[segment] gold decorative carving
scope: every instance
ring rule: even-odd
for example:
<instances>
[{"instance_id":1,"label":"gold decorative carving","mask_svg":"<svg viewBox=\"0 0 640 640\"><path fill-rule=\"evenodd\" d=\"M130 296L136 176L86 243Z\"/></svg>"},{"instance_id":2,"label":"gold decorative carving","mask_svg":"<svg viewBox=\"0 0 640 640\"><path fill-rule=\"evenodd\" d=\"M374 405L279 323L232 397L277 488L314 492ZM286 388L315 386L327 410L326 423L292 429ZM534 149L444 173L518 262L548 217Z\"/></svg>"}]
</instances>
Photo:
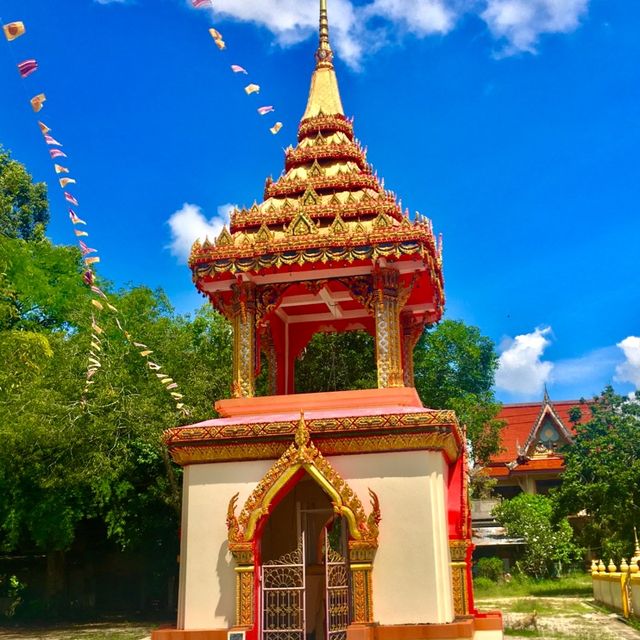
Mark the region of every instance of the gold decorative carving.
<instances>
[{"instance_id":1,"label":"gold decorative carving","mask_svg":"<svg viewBox=\"0 0 640 640\"><path fill-rule=\"evenodd\" d=\"M253 397L255 391L254 376L255 354L255 286L251 283L237 283L232 285L233 297L232 307L233 311L232 323L233 333L233 373L232 392L235 397Z\"/></svg>"},{"instance_id":2,"label":"gold decorative carving","mask_svg":"<svg viewBox=\"0 0 640 640\"><path fill-rule=\"evenodd\" d=\"M415 387L414 372L414 353L415 347L422 333L424 326L424 320L417 318L409 311L403 311L400 316L401 329L402 333L402 347L403 365L404 385L408 387Z\"/></svg>"},{"instance_id":3,"label":"gold decorative carving","mask_svg":"<svg viewBox=\"0 0 640 640\"><path fill-rule=\"evenodd\" d=\"M379 268L374 274L374 288L376 294L374 298L374 307L376 330L376 349L378 384L378 388L399 387L404 385L401 354L400 339L399 306L398 302L399 286L399 275L397 270L392 268Z\"/></svg>"},{"instance_id":4,"label":"gold decorative carving","mask_svg":"<svg viewBox=\"0 0 640 640\"><path fill-rule=\"evenodd\" d=\"M287 229L287 234L291 236L300 236L318 233L318 230L315 224L303 210L300 210Z\"/></svg>"},{"instance_id":5,"label":"gold decorative carving","mask_svg":"<svg viewBox=\"0 0 640 640\"><path fill-rule=\"evenodd\" d=\"M225 225L224 225L216 241L216 247L222 247L231 246L234 244L232 236Z\"/></svg>"},{"instance_id":6,"label":"gold decorative carving","mask_svg":"<svg viewBox=\"0 0 640 640\"><path fill-rule=\"evenodd\" d=\"M467 563L466 559L468 546L471 543L467 540L450 540L449 544L451 560L450 567L451 567L452 585L454 605L454 612L456 616L466 616L470 614L469 605L469 591L470 587L467 577Z\"/></svg>"},{"instance_id":7,"label":"gold decorative carving","mask_svg":"<svg viewBox=\"0 0 640 640\"><path fill-rule=\"evenodd\" d=\"M372 575L371 577L372 564L358 565L351 564L352 580L353 623L369 623L373 621Z\"/></svg>"},{"instance_id":8,"label":"gold decorative carving","mask_svg":"<svg viewBox=\"0 0 640 640\"><path fill-rule=\"evenodd\" d=\"M271 502L282 488L300 469L304 469L323 489L331 499L336 514L343 515L348 523L351 538L373 547L377 547L378 524L380 517L379 505L375 494L371 494L373 511L369 518L365 516L364 510L359 498L325 458L310 439L310 434L302 413L295 434L293 442L266 474L246 501L238 519L235 515L237 496L233 496L229 504L227 522L229 537L229 546L232 553L237 543L246 543L253 540L259 519L268 513Z\"/></svg>"},{"instance_id":9,"label":"gold decorative carving","mask_svg":"<svg viewBox=\"0 0 640 640\"><path fill-rule=\"evenodd\" d=\"M413 413L389 414L370 416L349 416L310 420L308 424L314 434L316 444L323 455L334 455L409 450L431 450L442 451L450 461L455 461L460 454L463 440L454 412L446 410L433 410ZM194 463L239 460L278 459L288 447L282 438L291 437L296 429L296 420L278 422L259 422L173 428L164 431L163 440L168 447L175 462L182 465Z\"/></svg>"},{"instance_id":10,"label":"gold decorative carving","mask_svg":"<svg viewBox=\"0 0 640 640\"><path fill-rule=\"evenodd\" d=\"M236 567L236 622L237 626L252 627L254 619L254 570L253 565L249 567Z\"/></svg>"}]
</instances>

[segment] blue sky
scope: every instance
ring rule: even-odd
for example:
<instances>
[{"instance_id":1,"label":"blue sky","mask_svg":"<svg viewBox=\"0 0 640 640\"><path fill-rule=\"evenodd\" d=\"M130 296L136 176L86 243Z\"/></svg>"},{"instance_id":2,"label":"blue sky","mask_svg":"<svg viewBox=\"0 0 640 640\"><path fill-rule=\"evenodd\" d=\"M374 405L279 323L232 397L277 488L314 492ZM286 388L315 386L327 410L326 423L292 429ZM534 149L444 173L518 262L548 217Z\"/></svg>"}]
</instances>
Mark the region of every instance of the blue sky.
<instances>
[{"instance_id":1,"label":"blue sky","mask_svg":"<svg viewBox=\"0 0 640 640\"><path fill-rule=\"evenodd\" d=\"M640 294L636 275L639 252L640 46L640 3L628 0L328 0L342 99L375 168L411 211L428 215L444 236L447 316L477 325L498 344L503 355L496 389L503 402L541 398L544 382L555 399L589 396L610 382L625 394L640 385ZM202 303L192 286L183 251L195 232L218 229L228 204L249 205L261 196L266 175L281 173L284 147L295 140L296 127L304 108L313 61L317 0L214 0L214 10L193 10L187 0L142 0L115 2L88 0L3 0L0 4L1 21L24 20L28 34L0 48L0 142L39 179L50 183L52 219L48 233L55 242L74 242L65 204L27 99L44 90L48 100L40 116L64 146L77 185L78 213L89 222L90 244L101 251L100 273L120 285L128 282L164 287L178 310L188 312ZM248 78L230 73L231 63L243 65L262 88L260 96L246 96L242 89ZM34 56L41 68L25 81L18 78L15 63ZM213 25L223 33L228 49L220 53L206 31ZM260 118L254 109L262 104L274 104L277 113ZM267 131L276 119L285 123L277 137Z\"/></svg>"}]
</instances>

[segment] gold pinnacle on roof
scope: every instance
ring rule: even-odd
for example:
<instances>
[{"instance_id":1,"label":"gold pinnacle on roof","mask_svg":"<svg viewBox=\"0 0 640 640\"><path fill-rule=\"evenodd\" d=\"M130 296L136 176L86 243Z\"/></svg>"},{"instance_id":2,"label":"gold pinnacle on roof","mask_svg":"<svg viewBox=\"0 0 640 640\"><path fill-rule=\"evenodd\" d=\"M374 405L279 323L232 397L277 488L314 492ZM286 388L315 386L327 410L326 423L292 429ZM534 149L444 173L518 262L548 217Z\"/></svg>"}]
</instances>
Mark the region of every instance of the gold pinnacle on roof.
<instances>
[{"instance_id":1,"label":"gold pinnacle on roof","mask_svg":"<svg viewBox=\"0 0 640 640\"><path fill-rule=\"evenodd\" d=\"M333 53L330 45L327 6L327 0L320 0L319 45L315 55L316 65L312 78L311 85L307 106L302 120L322 114L327 115L339 114L344 115L335 72L333 64Z\"/></svg>"},{"instance_id":2,"label":"gold pinnacle on roof","mask_svg":"<svg viewBox=\"0 0 640 640\"><path fill-rule=\"evenodd\" d=\"M316 55L316 67L325 66L332 66L333 54L330 44L329 35L329 28L327 6L326 0L320 0L320 17L319 40L319 46Z\"/></svg>"}]
</instances>

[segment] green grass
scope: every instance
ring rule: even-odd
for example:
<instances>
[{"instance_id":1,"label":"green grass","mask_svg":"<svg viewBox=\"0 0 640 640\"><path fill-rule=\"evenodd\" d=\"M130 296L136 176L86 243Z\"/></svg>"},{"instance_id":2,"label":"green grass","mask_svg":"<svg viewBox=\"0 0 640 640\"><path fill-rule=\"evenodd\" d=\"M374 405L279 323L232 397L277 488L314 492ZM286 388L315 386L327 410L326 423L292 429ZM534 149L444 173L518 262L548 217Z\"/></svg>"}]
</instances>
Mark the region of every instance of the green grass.
<instances>
[{"instance_id":1,"label":"green grass","mask_svg":"<svg viewBox=\"0 0 640 640\"><path fill-rule=\"evenodd\" d=\"M508 601L501 604L501 609L506 612L519 613L531 613L535 612L541 615L556 615L581 614L589 611L588 607L579 601L558 599L551 600L543 598L528 597L512 601Z\"/></svg>"},{"instance_id":2,"label":"green grass","mask_svg":"<svg viewBox=\"0 0 640 640\"><path fill-rule=\"evenodd\" d=\"M574 634L568 634L559 632L555 632L530 630L522 630L508 629L508 628L504 630L504 636L511 636L527 638L540 638L564 640L601 640L601 635L594 632L590 632L578 631Z\"/></svg>"},{"instance_id":3,"label":"green grass","mask_svg":"<svg viewBox=\"0 0 640 640\"><path fill-rule=\"evenodd\" d=\"M10 633L12 637L19 638L45 640L138 640L150 635L152 630L161 626L157 623L132 623L119 621L112 623L104 623L72 624L66 625L58 624L49 626L39 625L30 625L0 628L0 636L2 631Z\"/></svg>"},{"instance_id":4,"label":"green grass","mask_svg":"<svg viewBox=\"0 0 640 640\"><path fill-rule=\"evenodd\" d=\"M475 597L480 599L491 598L519 597L524 596L551 597L574 596L579 597L592 595L591 574L584 574L573 574L564 578L536 580L522 576L514 576L510 582L505 582L486 584L485 580L479 585L474 585Z\"/></svg>"}]
</instances>

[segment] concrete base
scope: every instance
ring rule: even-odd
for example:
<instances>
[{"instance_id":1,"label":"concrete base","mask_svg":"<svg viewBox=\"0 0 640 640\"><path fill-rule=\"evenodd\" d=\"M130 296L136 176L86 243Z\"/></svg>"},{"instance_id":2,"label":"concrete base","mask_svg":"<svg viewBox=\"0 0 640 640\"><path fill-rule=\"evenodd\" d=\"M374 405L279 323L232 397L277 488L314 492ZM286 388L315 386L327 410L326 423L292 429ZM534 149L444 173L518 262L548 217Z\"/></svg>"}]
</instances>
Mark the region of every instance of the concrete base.
<instances>
[{"instance_id":1,"label":"concrete base","mask_svg":"<svg viewBox=\"0 0 640 640\"><path fill-rule=\"evenodd\" d=\"M503 640L503 628L501 614L484 614L480 617L474 617L456 620L448 624L422 624L400 625L357 624L350 625L347 630L347 640L499 640ZM159 629L152 632L150 640L226 640L227 634L227 629L203 630L195 630Z\"/></svg>"}]
</instances>

